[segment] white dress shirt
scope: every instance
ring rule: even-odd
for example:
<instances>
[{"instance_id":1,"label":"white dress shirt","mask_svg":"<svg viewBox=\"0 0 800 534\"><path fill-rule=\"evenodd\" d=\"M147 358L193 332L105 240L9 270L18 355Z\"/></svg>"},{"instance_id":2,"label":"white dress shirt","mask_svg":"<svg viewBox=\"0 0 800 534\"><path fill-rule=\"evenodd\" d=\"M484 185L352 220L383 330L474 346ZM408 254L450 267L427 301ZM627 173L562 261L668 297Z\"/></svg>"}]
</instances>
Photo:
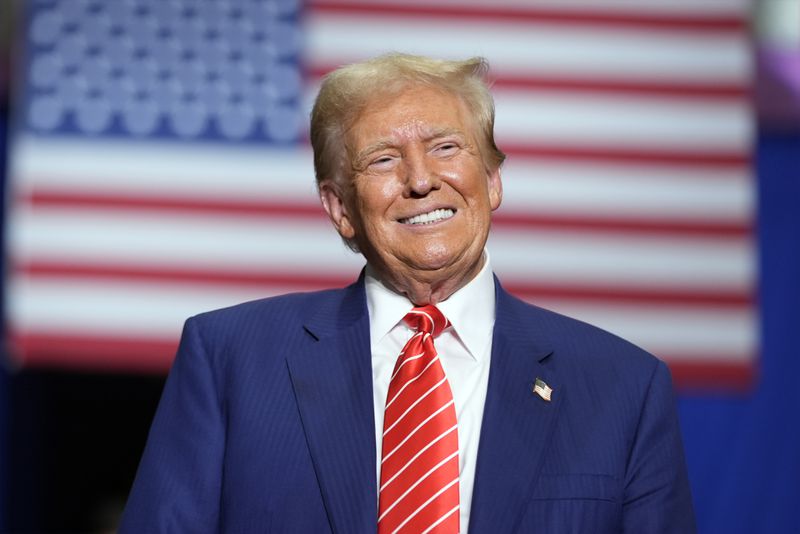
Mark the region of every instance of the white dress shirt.
<instances>
[{"instance_id":1,"label":"white dress shirt","mask_svg":"<svg viewBox=\"0 0 800 534\"><path fill-rule=\"evenodd\" d=\"M437 306L453 325L435 339L434 343L453 394L458 426L459 457L460 531L466 534L470 514L481 425L488 384L493 329L495 320L495 289L488 253L484 252L485 263L479 274L467 284ZM367 302L369 311L377 459L376 463L378 486L380 485L380 472L384 411L391 375L400 352L414 332L402 319L414 306L407 298L392 291L379 281L374 270L367 266L365 280Z\"/></svg>"}]
</instances>

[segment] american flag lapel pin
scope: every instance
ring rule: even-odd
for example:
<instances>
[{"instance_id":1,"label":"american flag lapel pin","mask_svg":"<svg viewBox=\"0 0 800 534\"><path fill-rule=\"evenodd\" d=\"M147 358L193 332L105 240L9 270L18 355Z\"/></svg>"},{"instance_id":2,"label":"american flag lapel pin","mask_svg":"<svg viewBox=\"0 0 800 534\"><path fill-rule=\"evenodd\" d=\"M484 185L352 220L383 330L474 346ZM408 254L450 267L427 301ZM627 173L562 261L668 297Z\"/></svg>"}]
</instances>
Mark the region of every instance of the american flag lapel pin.
<instances>
[{"instance_id":1,"label":"american flag lapel pin","mask_svg":"<svg viewBox=\"0 0 800 534\"><path fill-rule=\"evenodd\" d=\"M541 397L544 401L550 402L553 389L547 385L544 381L537 377L533 386L532 391Z\"/></svg>"}]
</instances>

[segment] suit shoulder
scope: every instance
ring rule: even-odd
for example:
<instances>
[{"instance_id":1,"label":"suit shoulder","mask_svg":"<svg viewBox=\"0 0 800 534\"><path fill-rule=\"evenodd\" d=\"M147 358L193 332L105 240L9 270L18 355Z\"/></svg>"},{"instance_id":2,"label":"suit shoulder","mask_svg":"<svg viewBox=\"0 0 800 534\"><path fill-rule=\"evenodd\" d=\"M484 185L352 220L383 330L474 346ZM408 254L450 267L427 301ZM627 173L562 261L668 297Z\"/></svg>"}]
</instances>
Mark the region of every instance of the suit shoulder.
<instances>
[{"instance_id":1,"label":"suit shoulder","mask_svg":"<svg viewBox=\"0 0 800 534\"><path fill-rule=\"evenodd\" d=\"M325 303L341 297L342 289L330 289L319 291L290 293L253 300L218 309L199 313L189 319L207 324L242 320L254 316L262 320L265 316L278 315L291 317L301 315L304 310L312 309L317 306L325 306Z\"/></svg>"},{"instance_id":2,"label":"suit shoulder","mask_svg":"<svg viewBox=\"0 0 800 534\"><path fill-rule=\"evenodd\" d=\"M328 313L335 314L341 303L347 288L294 293L270 297L242 303L220 309L204 312L189 318L186 322L187 327L193 327L202 332L202 337L215 343L221 343L229 346L256 339L278 339L299 329L287 327L301 324L311 315Z\"/></svg>"}]
</instances>

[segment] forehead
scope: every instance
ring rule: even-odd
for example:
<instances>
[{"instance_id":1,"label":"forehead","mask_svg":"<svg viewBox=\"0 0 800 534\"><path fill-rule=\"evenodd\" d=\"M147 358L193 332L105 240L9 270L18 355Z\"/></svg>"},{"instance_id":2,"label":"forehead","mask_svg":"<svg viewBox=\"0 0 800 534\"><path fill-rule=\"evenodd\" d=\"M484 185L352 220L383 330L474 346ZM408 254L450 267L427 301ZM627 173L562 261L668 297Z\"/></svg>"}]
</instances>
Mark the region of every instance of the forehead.
<instances>
[{"instance_id":1,"label":"forehead","mask_svg":"<svg viewBox=\"0 0 800 534\"><path fill-rule=\"evenodd\" d=\"M369 101L356 118L348 132L348 144L357 149L376 142L402 143L406 141L421 139L445 133L457 132L466 136L470 134L471 121L466 106L460 97L442 89L426 86L411 86L394 93L379 95Z\"/></svg>"}]
</instances>

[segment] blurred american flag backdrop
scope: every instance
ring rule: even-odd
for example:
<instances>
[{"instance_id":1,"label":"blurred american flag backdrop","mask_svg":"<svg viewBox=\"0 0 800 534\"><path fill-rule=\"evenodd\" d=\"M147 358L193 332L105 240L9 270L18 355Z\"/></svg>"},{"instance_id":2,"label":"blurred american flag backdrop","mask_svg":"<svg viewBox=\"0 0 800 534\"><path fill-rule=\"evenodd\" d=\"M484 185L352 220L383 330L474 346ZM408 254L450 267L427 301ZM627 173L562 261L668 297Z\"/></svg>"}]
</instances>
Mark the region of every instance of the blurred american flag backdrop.
<instances>
[{"instance_id":1,"label":"blurred american flag backdrop","mask_svg":"<svg viewBox=\"0 0 800 534\"><path fill-rule=\"evenodd\" d=\"M11 142L7 218L6 318L16 360L24 364L124 370L164 370L170 364L184 318L202 311L284 292L343 285L355 279L363 261L345 249L318 205L307 138L307 116L320 76L338 65L394 50L450 58L484 55L492 65L499 146L510 155L504 169L504 203L495 215L489 247L493 266L509 290L527 300L588 321L628 338L668 361L680 386L745 387L754 379L758 352L757 276L751 87L753 74L748 0L594 0L486 1L372 0L298 2L273 0L27 0L22 14L24 58L18 66L15 132Z\"/></svg>"}]
</instances>

